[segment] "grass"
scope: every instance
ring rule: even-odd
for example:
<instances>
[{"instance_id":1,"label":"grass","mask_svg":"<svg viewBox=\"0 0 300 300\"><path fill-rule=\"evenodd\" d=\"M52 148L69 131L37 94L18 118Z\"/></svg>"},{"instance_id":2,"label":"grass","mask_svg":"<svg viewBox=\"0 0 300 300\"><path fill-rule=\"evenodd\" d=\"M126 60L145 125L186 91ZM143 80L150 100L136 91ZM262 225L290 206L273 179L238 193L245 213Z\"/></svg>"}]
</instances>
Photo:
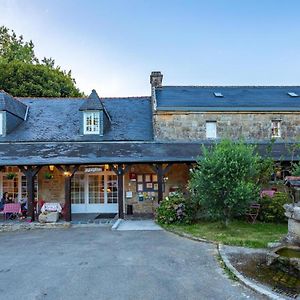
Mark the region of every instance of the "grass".
<instances>
[{"instance_id":1,"label":"grass","mask_svg":"<svg viewBox=\"0 0 300 300\"><path fill-rule=\"evenodd\" d=\"M228 245L249 247L252 248L265 248L269 242L275 242L280 240L283 236L287 234L287 224L261 223L250 224L242 221L232 221L226 229L220 222L206 222L202 221L195 224L187 225L163 225L166 229L170 229L179 233L186 233L192 235L192 236L214 241Z\"/></svg>"}]
</instances>

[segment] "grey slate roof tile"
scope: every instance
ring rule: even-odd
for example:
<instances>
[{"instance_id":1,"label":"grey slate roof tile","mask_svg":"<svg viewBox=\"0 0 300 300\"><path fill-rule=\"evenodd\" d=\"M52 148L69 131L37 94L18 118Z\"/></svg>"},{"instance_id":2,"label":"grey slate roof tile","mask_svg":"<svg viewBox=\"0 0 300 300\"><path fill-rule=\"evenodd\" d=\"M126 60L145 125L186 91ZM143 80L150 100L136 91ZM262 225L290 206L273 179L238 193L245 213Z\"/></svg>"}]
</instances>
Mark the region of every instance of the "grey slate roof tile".
<instances>
[{"instance_id":1,"label":"grey slate roof tile","mask_svg":"<svg viewBox=\"0 0 300 300\"><path fill-rule=\"evenodd\" d=\"M300 111L300 97L291 97L286 93L293 92L300 95L300 86L216 86L165 86L156 88L157 109L160 110L207 111ZM216 97L213 93L221 93L224 97Z\"/></svg>"},{"instance_id":2,"label":"grey slate roof tile","mask_svg":"<svg viewBox=\"0 0 300 300\"><path fill-rule=\"evenodd\" d=\"M29 109L27 121L23 122L12 132L4 137L0 137L0 142L27 141L34 141L38 142L45 141L93 141L110 140L115 141L124 140L139 140L144 141L153 139L152 128L152 116L150 97L143 97L141 98L102 98L102 102L111 118L111 125L109 129L103 136L86 135L86 136L80 134L81 120L81 114L80 109L85 101L85 98L18 98L19 102L25 105L29 105Z\"/></svg>"},{"instance_id":3,"label":"grey slate roof tile","mask_svg":"<svg viewBox=\"0 0 300 300\"><path fill-rule=\"evenodd\" d=\"M15 98L10 95L4 91L1 91L0 89L0 111L7 111L16 116L24 120L26 115L27 107L25 104L19 101Z\"/></svg>"},{"instance_id":4,"label":"grey slate roof tile","mask_svg":"<svg viewBox=\"0 0 300 300\"><path fill-rule=\"evenodd\" d=\"M116 163L131 163L176 162L195 162L198 157L201 156L201 147L202 143L168 143L146 142L130 142L122 143L118 142L82 143L71 142L69 143L28 143L0 144L0 165L38 165L61 164L93 164ZM284 160L291 161L292 154L289 148L290 144L279 143L275 143L269 155L269 143L258 143L256 150L262 156L271 155L274 160ZM294 155L294 161L299 160L300 156L300 152L298 148ZM213 143L206 142L206 146L211 146Z\"/></svg>"}]
</instances>

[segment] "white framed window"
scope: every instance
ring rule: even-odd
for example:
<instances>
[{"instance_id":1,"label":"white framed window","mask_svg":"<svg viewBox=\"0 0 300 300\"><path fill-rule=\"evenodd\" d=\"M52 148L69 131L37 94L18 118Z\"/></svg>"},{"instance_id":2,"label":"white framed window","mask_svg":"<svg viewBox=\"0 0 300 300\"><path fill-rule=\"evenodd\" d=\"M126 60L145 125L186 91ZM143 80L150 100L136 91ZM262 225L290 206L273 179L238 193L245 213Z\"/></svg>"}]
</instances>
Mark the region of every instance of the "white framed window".
<instances>
[{"instance_id":1,"label":"white framed window","mask_svg":"<svg viewBox=\"0 0 300 300\"><path fill-rule=\"evenodd\" d=\"M277 138L277 137L281 137L281 121L279 120L272 120L271 125L271 133L272 137Z\"/></svg>"},{"instance_id":2,"label":"white framed window","mask_svg":"<svg viewBox=\"0 0 300 300\"><path fill-rule=\"evenodd\" d=\"M84 134L100 134L100 116L99 112L89 111L91 112L84 112Z\"/></svg>"},{"instance_id":3,"label":"white framed window","mask_svg":"<svg viewBox=\"0 0 300 300\"><path fill-rule=\"evenodd\" d=\"M3 135L3 114L4 113L0 112L0 135Z\"/></svg>"},{"instance_id":4,"label":"white framed window","mask_svg":"<svg viewBox=\"0 0 300 300\"><path fill-rule=\"evenodd\" d=\"M217 137L217 122L215 121L207 121L206 124L206 138L211 139L216 139Z\"/></svg>"}]
</instances>

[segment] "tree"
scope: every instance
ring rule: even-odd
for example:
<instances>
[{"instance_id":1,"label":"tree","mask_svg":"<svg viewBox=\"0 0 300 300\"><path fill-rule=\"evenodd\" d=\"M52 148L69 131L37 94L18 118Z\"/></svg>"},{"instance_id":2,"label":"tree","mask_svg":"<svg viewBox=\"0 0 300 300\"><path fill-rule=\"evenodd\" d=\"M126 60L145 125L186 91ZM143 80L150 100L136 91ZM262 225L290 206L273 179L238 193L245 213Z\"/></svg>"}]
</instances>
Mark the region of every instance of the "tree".
<instances>
[{"instance_id":1,"label":"tree","mask_svg":"<svg viewBox=\"0 0 300 300\"><path fill-rule=\"evenodd\" d=\"M192 171L191 178L189 182L189 187L195 200L199 203L201 207L206 213L208 217L220 220L227 226L229 221L233 218L244 214L250 203L258 199L258 188L257 184L259 176L259 162L261 159L258 155L254 153L255 148L242 142L234 142L227 140L223 140L211 149L203 147L203 156L198 160L196 168Z\"/></svg>"},{"instance_id":2,"label":"tree","mask_svg":"<svg viewBox=\"0 0 300 300\"><path fill-rule=\"evenodd\" d=\"M55 62L53 58L44 58L40 61L36 56L34 50L34 45L32 41L26 42L24 41L22 36L17 37L14 31L10 32L8 28L2 26L0 29L0 89L4 90L14 96L41 97L79 97L84 96L75 85L76 83L71 75L71 71L66 72L58 66L55 66Z\"/></svg>"}]
</instances>

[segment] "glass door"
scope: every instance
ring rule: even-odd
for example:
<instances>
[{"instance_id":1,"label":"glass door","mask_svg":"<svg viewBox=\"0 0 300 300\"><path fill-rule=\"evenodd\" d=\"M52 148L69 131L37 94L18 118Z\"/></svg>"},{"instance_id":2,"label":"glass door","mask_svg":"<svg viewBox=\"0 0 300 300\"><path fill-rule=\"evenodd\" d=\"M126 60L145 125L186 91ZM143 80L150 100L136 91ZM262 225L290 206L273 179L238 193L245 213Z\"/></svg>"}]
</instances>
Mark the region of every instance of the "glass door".
<instances>
[{"instance_id":1,"label":"glass door","mask_svg":"<svg viewBox=\"0 0 300 300\"><path fill-rule=\"evenodd\" d=\"M72 179L71 191L72 205L72 213L112 213L118 211L118 195L117 176L113 173L115 172L107 171L96 173L91 174L81 173L76 173Z\"/></svg>"}]
</instances>

